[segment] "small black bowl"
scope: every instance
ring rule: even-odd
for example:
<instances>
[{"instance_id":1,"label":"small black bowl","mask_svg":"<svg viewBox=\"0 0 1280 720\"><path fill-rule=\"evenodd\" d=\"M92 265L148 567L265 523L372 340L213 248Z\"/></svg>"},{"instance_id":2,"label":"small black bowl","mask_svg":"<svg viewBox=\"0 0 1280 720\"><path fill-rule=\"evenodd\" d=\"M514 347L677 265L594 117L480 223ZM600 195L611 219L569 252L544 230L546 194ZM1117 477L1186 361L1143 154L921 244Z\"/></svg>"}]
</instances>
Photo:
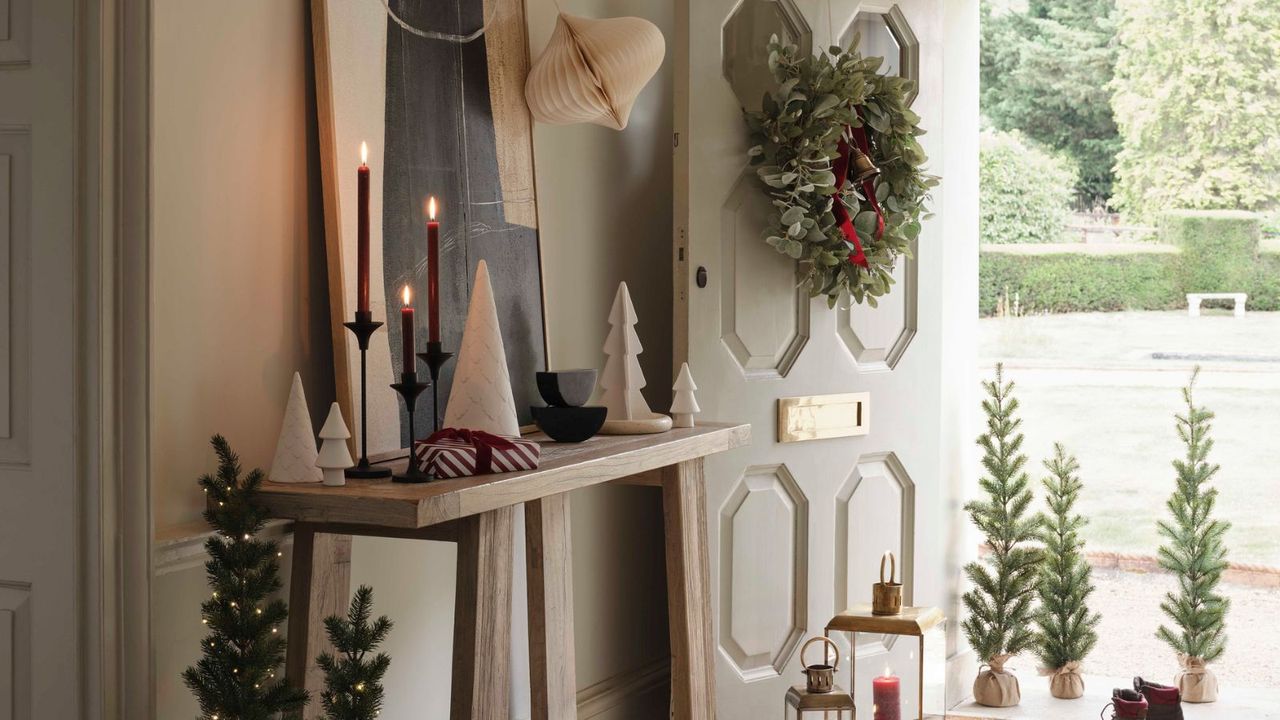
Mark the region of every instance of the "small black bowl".
<instances>
[{"instance_id":1,"label":"small black bowl","mask_svg":"<svg viewBox=\"0 0 1280 720\"><path fill-rule=\"evenodd\" d=\"M579 407L585 405L590 399L596 385L597 373L596 369L578 369L550 372L536 372L536 380L540 395L547 404L554 407Z\"/></svg>"},{"instance_id":2,"label":"small black bowl","mask_svg":"<svg viewBox=\"0 0 1280 720\"><path fill-rule=\"evenodd\" d=\"M575 443L584 441L597 434L604 423L607 415L607 408L603 406L565 407L539 407L535 406L531 408L536 425L554 441Z\"/></svg>"}]
</instances>

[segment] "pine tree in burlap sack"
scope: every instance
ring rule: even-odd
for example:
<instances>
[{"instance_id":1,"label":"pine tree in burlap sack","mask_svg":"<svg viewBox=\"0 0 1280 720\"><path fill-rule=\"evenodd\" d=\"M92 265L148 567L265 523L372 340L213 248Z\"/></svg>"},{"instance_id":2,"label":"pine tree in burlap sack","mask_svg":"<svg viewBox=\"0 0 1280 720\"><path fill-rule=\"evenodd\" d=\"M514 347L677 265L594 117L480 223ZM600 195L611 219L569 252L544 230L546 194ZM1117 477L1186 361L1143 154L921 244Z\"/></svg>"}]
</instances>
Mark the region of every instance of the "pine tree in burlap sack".
<instances>
[{"instance_id":1,"label":"pine tree in burlap sack","mask_svg":"<svg viewBox=\"0 0 1280 720\"><path fill-rule=\"evenodd\" d=\"M981 663L991 667L980 674L974 690L978 703L1003 707L1017 703L1020 697L1016 679L1002 668L1009 657L1034 645L1033 609L1040 550L1028 544L1037 539L1037 518L1028 511L1033 499L1026 467L1027 457L1020 452L1024 436L1019 431L1021 421L1016 417L1018 402L1012 397L1013 383L1004 383L1002 366L997 366L996 380L982 383L989 397L982 403L987 419L987 431L977 439L984 452L982 463L985 473L978 482L986 497L968 503L965 508L990 550L986 558L965 565L965 572L974 587L962 596L967 614L962 626Z\"/></svg>"},{"instance_id":2,"label":"pine tree in burlap sack","mask_svg":"<svg viewBox=\"0 0 1280 720\"><path fill-rule=\"evenodd\" d=\"M1176 416L1178 434L1185 447L1185 457L1172 461L1177 474L1177 487L1166 504L1172 519L1158 521L1159 532L1167 541L1158 548L1159 565L1179 577L1179 592L1169 592L1160 607L1173 623L1174 627L1162 625L1155 634L1175 650L1184 669L1177 680L1186 701L1209 702L1217 698L1217 682L1205 665L1221 656L1226 646L1225 616L1229 608L1229 599L1215 591L1227 566L1224 537L1231 524L1212 517L1219 491L1208 485L1220 468L1207 460L1214 443L1210 435L1214 413L1195 404L1193 390L1199 371L1198 367L1182 392L1187 411Z\"/></svg>"},{"instance_id":3,"label":"pine tree in burlap sack","mask_svg":"<svg viewBox=\"0 0 1280 720\"><path fill-rule=\"evenodd\" d=\"M1090 581L1091 569L1083 556L1084 541L1078 533L1087 521L1073 510L1083 485L1078 475L1079 465L1075 457L1068 455L1061 444L1054 444L1055 456L1044 463L1051 474L1041 481L1046 493L1047 512L1041 516L1041 535L1044 545L1044 553L1038 580L1039 609L1036 616L1036 652L1042 662L1042 672L1051 675L1050 690L1054 697L1069 699L1081 697L1085 690L1079 664L1096 644L1098 638L1095 628L1101 616L1090 612L1086 601L1095 588Z\"/></svg>"}]
</instances>

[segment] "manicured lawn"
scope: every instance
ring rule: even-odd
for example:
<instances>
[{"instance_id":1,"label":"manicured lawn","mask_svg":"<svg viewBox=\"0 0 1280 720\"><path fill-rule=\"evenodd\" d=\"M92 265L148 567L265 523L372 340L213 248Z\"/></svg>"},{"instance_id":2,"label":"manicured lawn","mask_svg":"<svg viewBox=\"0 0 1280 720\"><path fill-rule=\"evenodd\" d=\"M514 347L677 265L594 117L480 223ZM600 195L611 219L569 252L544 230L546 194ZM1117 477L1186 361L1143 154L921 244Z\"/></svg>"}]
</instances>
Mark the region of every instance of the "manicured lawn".
<instances>
[{"instance_id":1,"label":"manicured lawn","mask_svg":"<svg viewBox=\"0 0 1280 720\"><path fill-rule=\"evenodd\" d=\"M1197 362L1203 367L1197 399L1217 413L1211 459L1222 465L1216 484L1220 491L1218 513L1234 525L1227 538L1232 561L1280 566L1280 313L1251 313L1243 320L1218 314L1192 319L1179 312L1078 314L980 320L980 369L988 377L997 361L1005 362L1007 377L1017 382L1028 455L1037 478L1054 442L1061 442L1080 459L1085 486L1080 508L1091 521L1085 535L1092 548L1153 555L1158 542L1156 520L1167 515L1163 504L1175 485L1171 460L1181 453L1172 415L1181 409L1180 388ZM1176 359L1153 359L1159 353Z\"/></svg>"}]
</instances>

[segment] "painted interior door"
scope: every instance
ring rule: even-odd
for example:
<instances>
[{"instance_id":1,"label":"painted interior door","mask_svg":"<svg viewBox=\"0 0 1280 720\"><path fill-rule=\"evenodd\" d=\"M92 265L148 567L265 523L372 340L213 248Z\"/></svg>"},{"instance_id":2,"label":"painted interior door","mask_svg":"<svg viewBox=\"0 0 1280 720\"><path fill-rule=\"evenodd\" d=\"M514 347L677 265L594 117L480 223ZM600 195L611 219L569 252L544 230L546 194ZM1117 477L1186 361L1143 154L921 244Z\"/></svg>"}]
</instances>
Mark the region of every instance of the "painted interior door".
<instances>
[{"instance_id":1,"label":"painted interior door","mask_svg":"<svg viewBox=\"0 0 1280 720\"><path fill-rule=\"evenodd\" d=\"M77 291L74 271L76 186L74 161L75 5L71 0L0 0L0 720L81 717L82 669L88 667L80 647L78 608L83 599L79 586L77 541L82 535L77 504L75 426L76 350L72 306Z\"/></svg>"},{"instance_id":2,"label":"painted interior door","mask_svg":"<svg viewBox=\"0 0 1280 720\"><path fill-rule=\"evenodd\" d=\"M944 275L948 240L972 241L951 236L940 195L948 183L944 139L944 42L947 10L942 0L905 0L884 4L798 0L688 0L680 49L685 52L677 111L677 359L687 356L697 381L705 419L751 422L751 447L707 460L709 533L717 649L716 675L719 718L779 718L787 688L803 682L799 652L805 639L820 634L833 614L852 604L868 602L882 552L896 553L907 604L945 606L954 579L946 569L945 537L953 526L943 448L954 428L942 418L948 395L944 309L968 300ZM747 162L742 106L756 107L769 85L767 39L774 33L810 49L848 43L855 27L861 30L863 54L887 57L882 71L917 77L920 89L913 105L928 132L921 140L945 186L935 193L915 257L898 265L896 287L875 309L842 303L835 309L797 289L797 266L765 244L762 232L771 208ZM869 392L869 435L778 443L778 403L782 398ZM903 677L904 717L915 717L915 643L859 636L857 700L861 715L870 716L870 678L890 666ZM837 682L847 687L848 641L839 639L845 654ZM976 22L954 31L976 33ZM809 662L822 659L815 645Z\"/></svg>"}]
</instances>

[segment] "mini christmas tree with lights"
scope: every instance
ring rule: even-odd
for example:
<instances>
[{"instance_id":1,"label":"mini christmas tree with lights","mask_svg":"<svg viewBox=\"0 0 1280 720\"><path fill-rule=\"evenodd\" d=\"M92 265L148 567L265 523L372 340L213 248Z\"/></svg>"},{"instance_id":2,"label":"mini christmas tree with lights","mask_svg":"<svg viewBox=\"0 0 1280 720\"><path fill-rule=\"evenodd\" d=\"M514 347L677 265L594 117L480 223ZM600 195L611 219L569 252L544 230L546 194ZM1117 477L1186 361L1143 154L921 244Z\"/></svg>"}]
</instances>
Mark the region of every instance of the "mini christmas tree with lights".
<instances>
[{"instance_id":1,"label":"mini christmas tree with lights","mask_svg":"<svg viewBox=\"0 0 1280 720\"><path fill-rule=\"evenodd\" d=\"M285 641L280 631L288 618L285 602L271 597L281 589L278 562L279 552L275 542L256 537L266 521L266 512L256 497L265 475L257 468L242 477L239 459L222 435L215 435L211 441L219 460L218 474L202 476L199 483L209 498L204 518L217 531L204 544L209 557L205 567L213 595L202 604L202 616L211 633L202 640L202 658L182 674L186 685L195 694L203 720L272 720L282 713L300 709L309 700L306 691L288 686L276 671L284 661Z\"/></svg>"},{"instance_id":2,"label":"mini christmas tree with lights","mask_svg":"<svg viewBox=\"0 0 1280 720\"><path fill-rule=\"evenodd\" d=\"M379 653L371 659L366 657L383 642L393 625L385 615L370 623L372 608L372 588L361 585L353 598L347 617L331 616L324 620L328 637L338 653L337 657L326 652L317 657L317 664L325 674L325 689L320 696L327 720L372 720L379 715L384 693L381 681L390 664L390 657L385 653Z\"/></svg>"}]
</instances>

